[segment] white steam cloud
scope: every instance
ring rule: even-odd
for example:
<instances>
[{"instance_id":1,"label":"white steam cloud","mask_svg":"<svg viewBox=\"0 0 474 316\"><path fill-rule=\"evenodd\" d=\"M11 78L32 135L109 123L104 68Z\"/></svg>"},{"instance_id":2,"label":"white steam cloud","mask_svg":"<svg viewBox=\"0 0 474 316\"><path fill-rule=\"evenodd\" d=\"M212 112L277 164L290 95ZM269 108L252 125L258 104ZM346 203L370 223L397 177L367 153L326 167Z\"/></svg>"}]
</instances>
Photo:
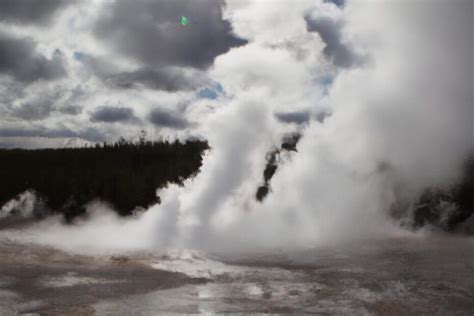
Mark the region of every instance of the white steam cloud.
<instances>
[{"instance_id":1,"label":"white steam cloud","mask_svg":"<svg viewBox=\"0 0 474 316\"><path fill-rule=\"evenodd\" d=\"M211 71L212 78L221 83L226 93L212 113L203 116L200 132L209 142L212 149L206 156L200 174L182 187L172 185L159 193L163 203L152 207L138 219L127 221L103 215L75 227L52 226L46 230L36 229L38 240L54 244L59 240L73 240L76 249L95 248L195 247L204 249L290 246L396 234L399 230L387 214L391 205L399 199L414 200L427 186L451 184L458 177L462 161L473 148L472 120L473 58L472 52L473 4L471 0L439 1L347 1L343 10L331 3L300 1L293 3L228 0L225 15L238 35L250 41L247 45L233 49L217 58ZM302 131L303 135L295 153L279 167L271 182L272 191L262 203L255 201L255 191L261 183L266 153L280 144L283 136L296 128L278 121L274 113L307 111L315 115L329 110L332 114L322 123L313 118ZM360 56L367 56L364 62L349 68L337 69L323 53L325 44L317 33L308 31L306 20L321 17L338 20L342 40ZM335 77L331 86L321 83L327 76Z\"/></svg>"},{"instance_id":2,"label":"white steam cloud","mask_svg":"<svg viewBox=\"0 0 474 316\"><path fill-rule=\"evenodd\" d=\"M42 202L40 198L38 198L34 191L28 190L15 197L3 205L0 210L0 219L6 218L12 216L23 218L34 218L34 210L42 207Z\"/></svg>"}]
</instances>

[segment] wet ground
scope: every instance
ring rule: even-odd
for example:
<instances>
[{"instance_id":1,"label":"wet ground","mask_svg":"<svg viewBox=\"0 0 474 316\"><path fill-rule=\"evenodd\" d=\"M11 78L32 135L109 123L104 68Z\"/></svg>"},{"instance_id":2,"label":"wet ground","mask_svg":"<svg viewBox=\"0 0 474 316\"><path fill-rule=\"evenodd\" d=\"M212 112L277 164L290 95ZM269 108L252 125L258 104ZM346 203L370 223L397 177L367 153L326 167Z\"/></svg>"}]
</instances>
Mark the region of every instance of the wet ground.
<instances>
[{"instance_id":1,"label":"wet ground","mask_svg":"<svg viewBox=\"0 0 474 316\"><path fill-rule=\"evenodd\" d=\"M474 239L445 237L424 237L353 243L330 247L288 251L207 254L195 251L169 251L165 253L106 256L73 255L61 251L29 244L20 244L4 238L0 242L0 315L27 313L43 315L154 315L161 313L303 313L352 315L474 315Z\"/></svg>"}]
</instances>

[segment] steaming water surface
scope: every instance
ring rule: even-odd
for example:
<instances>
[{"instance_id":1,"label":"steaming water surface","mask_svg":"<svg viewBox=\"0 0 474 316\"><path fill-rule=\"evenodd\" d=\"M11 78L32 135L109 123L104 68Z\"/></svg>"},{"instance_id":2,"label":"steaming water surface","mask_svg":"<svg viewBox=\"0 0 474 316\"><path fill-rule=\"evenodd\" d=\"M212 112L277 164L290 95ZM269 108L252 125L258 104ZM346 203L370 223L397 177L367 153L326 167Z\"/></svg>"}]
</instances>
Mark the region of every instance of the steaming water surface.
<instances>
[{"instance_id":1,"label":"steaming water surface","mask_svg":"<svg viewBox=\"0 0 474 316\"><path fill-rule=\"evenodd\" d=\"M474 240L470 238L432 237L410 237L379 241L355 242L331 247L293 250L256 251L251 253L209 253L187 250L108 256L95 256L75 255L50 248L23 244L4 238L0 245L0 307L3 315L12 315L16 312L29 312L63 314L71 313L128 315L133 314L152 315L158 313L241 312L367 314L386 315L416 314L445 315L471 315L474 311Z\"/></svg>"}]
</instances>

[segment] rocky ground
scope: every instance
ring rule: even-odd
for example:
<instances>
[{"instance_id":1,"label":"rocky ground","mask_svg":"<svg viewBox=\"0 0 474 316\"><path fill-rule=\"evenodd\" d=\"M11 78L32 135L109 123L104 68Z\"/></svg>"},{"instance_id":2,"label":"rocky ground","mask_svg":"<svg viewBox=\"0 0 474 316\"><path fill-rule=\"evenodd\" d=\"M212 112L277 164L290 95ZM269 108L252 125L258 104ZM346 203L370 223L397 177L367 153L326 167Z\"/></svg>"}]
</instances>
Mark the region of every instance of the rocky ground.
<instances>
[{"instance_id":1,"label":"rocky ground","mask_svg":"<svg viewBox=\"0 0 474 316\"><path fill-rule=\"evenodd\" d=\"M96 256L76 255L45 247L21 243L2 237L0 244L0 315L15 315L21 313L30 313L38 315L154 315L158 313L193 313L214 312L249 313L302 313L376 315L474 315L474 239L445 237L414 237L383 241L346 244L335 247L317 248L289 251L257 251L250 253L232 253L206 254L201 252L177 250L160 253Z\"/></svg>"}]
</instances>

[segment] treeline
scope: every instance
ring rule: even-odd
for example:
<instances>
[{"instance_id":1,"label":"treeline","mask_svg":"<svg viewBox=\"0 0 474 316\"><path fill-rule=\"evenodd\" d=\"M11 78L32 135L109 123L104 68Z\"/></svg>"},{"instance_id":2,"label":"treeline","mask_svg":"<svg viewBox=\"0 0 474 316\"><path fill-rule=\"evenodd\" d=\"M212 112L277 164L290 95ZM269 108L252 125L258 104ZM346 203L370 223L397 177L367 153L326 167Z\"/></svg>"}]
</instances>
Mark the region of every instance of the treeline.
<instances>
[{"instance_id":1,"label":"treeline","mask_svg":"<svg viewBox=\"0 0 474 316\"><path fill-rule=\"evenodd\" d=\"M140 136L139 142L130 142L120 138L117 142L97 144L95 147L27 150L23 149L0 149L0 206L26 190L32 189L39 193L51 211L63 213L66 219L70 220L85 211L84 206L87 202L97 199L108 201L122 215L129 215L137 206L146 207L159 201L155 191L170 182L181 184L184 179L194 176L201 168L203 152L209 148L207 142L196 140L185 142L151 142Z\"/></svg>"}]
</instances>

